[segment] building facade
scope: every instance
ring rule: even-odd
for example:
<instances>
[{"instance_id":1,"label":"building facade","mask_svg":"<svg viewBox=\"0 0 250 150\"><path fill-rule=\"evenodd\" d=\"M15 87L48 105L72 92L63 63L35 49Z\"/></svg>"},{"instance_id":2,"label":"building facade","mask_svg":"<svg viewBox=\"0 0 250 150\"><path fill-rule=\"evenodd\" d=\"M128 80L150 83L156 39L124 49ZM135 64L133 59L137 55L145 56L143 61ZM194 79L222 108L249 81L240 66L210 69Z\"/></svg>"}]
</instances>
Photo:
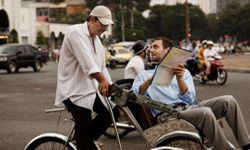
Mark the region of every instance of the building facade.
<instances>
[{"instance_id":1,"label":"building facade","mask_svg":"<svg viewBox=\"0 0 250 150\"><path fill-rule=\"evenodd\" d=\"M36 39L36 27L33 25L36 24L35 6L34 2L30 1L26 1L24 2L21 0L0 0L0 44L11 43L9 42L29 43L34 44ZM16 40L12 41L13 36L16 36Z\"/></svg>"}]
</instances>

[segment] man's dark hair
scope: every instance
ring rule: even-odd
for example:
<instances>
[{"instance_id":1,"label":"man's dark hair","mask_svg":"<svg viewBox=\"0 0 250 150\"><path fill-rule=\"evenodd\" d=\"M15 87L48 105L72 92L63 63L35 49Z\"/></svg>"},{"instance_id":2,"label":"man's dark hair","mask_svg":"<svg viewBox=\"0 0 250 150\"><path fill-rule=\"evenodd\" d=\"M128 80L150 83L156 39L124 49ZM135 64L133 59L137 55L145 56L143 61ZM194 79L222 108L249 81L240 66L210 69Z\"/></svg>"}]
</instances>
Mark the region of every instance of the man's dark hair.
<instances>
[{"instance_id":1,"label":"man's dark hair","mask_svg":"<svg viewBox=\"0 0 250 150\"><path fill-rule=\"evenodd\" d=\"M92 17L93 18L94 18L96 22L98 19L96 16L93 16L89 15L86 20L87 20L88 23Z\"/></svg>"},{"instance_id":2,"label":"man's dark hair","mask_svg":"<svg viewBox=\"0 0 250 150\"><path fill-rule=\"evenodd\" d=\"M165 49L171 47L169 48L173 47L173 41L163 36L160 36L153 38L152 42L156 41L157 40L161 40L163 45L164 50Z\"/></svg>"}]
</instances>

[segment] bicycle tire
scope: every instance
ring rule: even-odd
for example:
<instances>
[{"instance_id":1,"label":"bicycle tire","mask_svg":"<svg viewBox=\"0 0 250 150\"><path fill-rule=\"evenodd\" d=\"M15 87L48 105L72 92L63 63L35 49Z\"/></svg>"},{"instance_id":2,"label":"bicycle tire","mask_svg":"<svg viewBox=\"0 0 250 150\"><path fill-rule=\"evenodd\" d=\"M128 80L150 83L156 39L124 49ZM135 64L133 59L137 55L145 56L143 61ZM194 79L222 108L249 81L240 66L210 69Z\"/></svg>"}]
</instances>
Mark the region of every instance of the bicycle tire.
<instances>
[{"instance_id":1,"label":"bicycle tire","mask_svg":"<svg viewBox=\"0 0 250 150\"><path fill-rule=\"evenodd\" d=\"M203 148L202 142L201 144L200 141L196 141L198 140L190 137L172 137L174 138L167 139L158 144L156 147L161 146L167 146L179 148L186 150L202 150Z\"/></svg>"},{"instance_id":2,"label":"bicycle tire","mask_svg":"<svg viewBox=\"0 0 250 150\"><path fill-rule=\"evenodd\" d=\"M27 150L37 150L41 149L46 150L55 150L53 149L60 150L75 150L74 146L73 148L68 142L66 145L65 144L66 142L66 140L64 139L58 138L60 137L56 137L50 136L52 137L46 136L48 137L42 137L38 138L30 143L26 149ZM65 147L64 149L64 144L65 146Z\"/></svg>"}]
</instances>

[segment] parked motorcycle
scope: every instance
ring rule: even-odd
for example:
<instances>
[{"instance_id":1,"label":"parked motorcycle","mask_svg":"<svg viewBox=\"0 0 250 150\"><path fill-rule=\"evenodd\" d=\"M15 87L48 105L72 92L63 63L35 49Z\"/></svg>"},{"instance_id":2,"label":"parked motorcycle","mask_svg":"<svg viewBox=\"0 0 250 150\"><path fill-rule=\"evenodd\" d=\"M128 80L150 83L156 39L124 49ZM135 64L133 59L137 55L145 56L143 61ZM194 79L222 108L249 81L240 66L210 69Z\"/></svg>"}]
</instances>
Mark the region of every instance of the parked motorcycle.
<instances>
[{"instance_id":1,"label":"parked motorcycle","mask_svg":"<svg viewBox=\"0 0 250 150\"><path fill-rule=\"evenodd\" d=\"M199 61L193 58L188 60L187 60L186 64L186 68L189 70L192 75L198 78L200 83L203 84L204 84L208 81L212 81L216 80L216 82L220 85L224 85L226 83L228 75L226 69L225 70L223 63L222 65L221 59L217 58L214 59L216 60L211 61L211 69L210 73L207 77L207 81L205 78L205 74L203 70L202 72L199 67Z\"/></svg>"}]
</instances>

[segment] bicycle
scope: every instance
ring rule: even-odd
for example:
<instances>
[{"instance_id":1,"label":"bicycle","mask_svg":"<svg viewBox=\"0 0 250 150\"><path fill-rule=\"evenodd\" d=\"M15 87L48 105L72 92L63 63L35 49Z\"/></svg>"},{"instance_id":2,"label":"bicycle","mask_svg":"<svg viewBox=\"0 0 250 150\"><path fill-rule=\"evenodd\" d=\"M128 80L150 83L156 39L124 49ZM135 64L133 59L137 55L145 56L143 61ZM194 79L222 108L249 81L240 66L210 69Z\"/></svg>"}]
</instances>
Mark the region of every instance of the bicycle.
<instances>
[{"instance_id":1,"label":"bicycle","mask_svg":"<svg viewBox=\"0 0 250 150\"><path fill-rule=\"evenodd\" d=\"M74 127L73 127L68 137L62 134L58 133L45 133L37 136L30 141L28 143L25 147L24 150L36 150L40 149L51 150L55 149L60 150L77 150L76 145L74 138ZM65 111L65 108L54 108L52 109L47 109L46 108L45 113L48 113L59 112L59 116L57 122L57 127L58 127L62 112ZM177 148L171 147L162 147L162 146L160 147L153 148L150 150L161 150L165 149L172 150L182 150ZM97 143L96 145L99 150L100 148ZM75 121L71 119L70 119L70 121Z\"/></svg>"},{"instance_id":2,"label":"bicycle","mask_svg":"<svg viewBox=\"0 0 250 150\"><path fill-rule=\"evenodd\" d=\"M165 149L169 150L173 149L193 149L197 150L202 149L210 149L210 148L206 139L193 125L186 121L177 118L177 114L179 110L171 107L171 106L164 103L160 103L131 92L127 90L122 88L114 83L110 89L110 94L113 100L117 105L121 109L137 131L144 140L148 148L152 150L161 150ZM48 133L42 134L38 136L33 139L26 145L25 150L34 150L43 145L53 145L49 148L51 149L55 148L53 146L57 146L62 149L66 149L75 150L76 148L74 138L74 127L70 133L68 137L64 135L57 133ZM127 106L128 102L144 105L151 108L157 109L165 113L159 116L160 123L157 124L147 129L143 130L139 123L135 117ZM115 120L112 118L114 127L116 134L118 143L121 150L122 148ZM62 108L56 109L46 110L46 112L53 112L65 110ZM109 101L106 98L106 102L110 105ZM109 109L112 115L112 109Z\"/></svg>"},{"instance_id":3,"label":"bicycle","mask_svg":"<svg viewBox=\"0 0 250 150\"><path fill-rule=\"evenodd\" d=\"M74 139L74 126L70 132L69 136L66 136L59 133L46 133L39 135L34 138L25 146L24 150L31 150L44 149L51 150L55 149L64 150L77 150ZM54 108L52 109L47 109L46 108L45 113L59 112L59 116L57 122L57 127L58 127L61 117L62 112L65 111L65 108ZM73 121L75 120L71 119L69 120Z\"/></svg>"}]
</instances>

